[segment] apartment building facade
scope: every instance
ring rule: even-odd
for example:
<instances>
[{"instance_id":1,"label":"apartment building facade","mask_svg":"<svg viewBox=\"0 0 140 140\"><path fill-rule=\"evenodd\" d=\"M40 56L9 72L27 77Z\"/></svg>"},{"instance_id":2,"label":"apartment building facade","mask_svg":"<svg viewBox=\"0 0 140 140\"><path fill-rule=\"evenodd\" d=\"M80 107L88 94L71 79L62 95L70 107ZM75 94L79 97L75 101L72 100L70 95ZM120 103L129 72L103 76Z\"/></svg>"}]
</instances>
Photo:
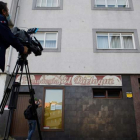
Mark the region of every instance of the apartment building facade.
<instances>
[{"instance_id":1,"label":"apartment building facade","mask_svg":"<svg viewBox=\"0 0 140 140\"><path fill-rule=\"evenodd\" d=\"M40 42L44 49L41 56L36 57L33 53L28 56L29 68L30 68L32 83L36 93L35 96L43 101L43 107L38 109L38 113L40 122L40 126L43 139L54 140L58 139L71 140L140 140L139 104L140 98L139 92L140 74L139 58L140 60L140 47L139 43L140 39L140 26L139 8L140 2L136 0L69 0L23 0L16 1L13 0L14 5L18 6L19 10L14 13L17 15L16 25L21 29L28 30L26 29L37 27L39 29L35 36ZM13 117L10 135L17 139L26 138L28 129L27 120L24 119L23 112L27 106L29 97L26 75L23 75L17 108ZM18 56L17 52L13 48L10 58L10 64L9 73L12 73L14 67ZM5 120L1 126L0 131L2 134L5 124L8 111L6 108L4 115L0 118ZM33 139L38 140L37 129L33 136ZM19 81L19 75L16 80Z\"/></svg>"}]
</instances>

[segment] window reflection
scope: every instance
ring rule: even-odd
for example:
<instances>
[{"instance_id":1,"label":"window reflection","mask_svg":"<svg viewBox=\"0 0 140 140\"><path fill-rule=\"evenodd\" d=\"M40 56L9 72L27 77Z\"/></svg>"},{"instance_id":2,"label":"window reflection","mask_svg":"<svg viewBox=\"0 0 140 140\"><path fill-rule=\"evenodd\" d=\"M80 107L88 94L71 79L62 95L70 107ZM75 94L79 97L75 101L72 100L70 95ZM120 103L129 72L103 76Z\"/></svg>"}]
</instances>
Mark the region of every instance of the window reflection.
<instances>
[{"instance_id":1,"label":"window reflection","mask_svg":"<svg viewBox=\"0 0 140 140\"><path fill-rule=\"evenodd\" d=\"M63 106L62 108L63 94L63 90L61 89L46 89L45 98L45 102L44 107L45 105L44 118L44 124L43 128L46 129L62 129L62 110Z\"/></svg>"}]
</instances>

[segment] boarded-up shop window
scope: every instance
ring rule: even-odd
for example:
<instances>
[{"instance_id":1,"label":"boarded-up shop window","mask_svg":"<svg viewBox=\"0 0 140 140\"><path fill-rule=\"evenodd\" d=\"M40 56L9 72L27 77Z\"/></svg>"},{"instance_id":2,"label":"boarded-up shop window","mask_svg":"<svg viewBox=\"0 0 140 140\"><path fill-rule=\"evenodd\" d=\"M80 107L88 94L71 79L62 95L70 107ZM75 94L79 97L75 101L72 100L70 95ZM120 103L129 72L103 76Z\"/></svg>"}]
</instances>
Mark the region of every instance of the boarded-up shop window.
<instances>
[{"instance_id":1,"label":"boarded-up shop window","mask_svg":"<svg viewBox=\"0 0 140 140\"><path fill-rule=\"evenodd\" d=\"M93 98L122 98L122 89L93 89Z\"/></svg>"},{"instance_id":2,"label":"boarded-up shop window","mask_svg":"<svg viewBox=\"0 0 140 140\"><path fill-rule=\"evenodd\" d=\"M64 129L64 122L63 124L64 120L64 89L62 88L45 88L44 93L44 105L42 117L43 121L42 119L42 130L45 131L63 131Z\"/></svg>"}]
</instances>

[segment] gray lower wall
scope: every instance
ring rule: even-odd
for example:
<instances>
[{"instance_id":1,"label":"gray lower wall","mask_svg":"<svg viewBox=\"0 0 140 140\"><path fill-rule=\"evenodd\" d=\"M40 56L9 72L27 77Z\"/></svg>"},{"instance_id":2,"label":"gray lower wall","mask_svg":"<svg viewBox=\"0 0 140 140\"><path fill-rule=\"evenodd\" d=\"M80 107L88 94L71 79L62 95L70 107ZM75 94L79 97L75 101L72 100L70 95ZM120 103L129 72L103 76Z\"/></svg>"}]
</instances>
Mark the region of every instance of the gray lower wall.
<instances>
[{"instance_id":1,"label":"gray lower wall","mask_svg":"<svg viewBox=\"0 0 140 140\"><path fill-rule=\"evenodd\" d=\"M126 92L131 92L132 90L131 88L130 77L129 75L125 75L123 76L122 77L123 81L123 85L122 89L123 93L123 99L93 99L92 88L94 87L65 87L65 113L64 123L65 125L64 132L42 132L43 140L137 140L137 136L135 119L135 115L133 103L133 99L127 99L126 96ZM46 86L34 86L35 91L36 93L35 97L43 99L44 87ZM33 140L39 140L37 129L33 136ZM42 109L38 109L39 119L41 120ZM27 86L22 86L20 91L27 91ZM19 138L21 140L26 138ZM1 130L4 127L0 127ZM2 121L2 117L1 119L0 121Z\"/></svg>"}]
</instances>

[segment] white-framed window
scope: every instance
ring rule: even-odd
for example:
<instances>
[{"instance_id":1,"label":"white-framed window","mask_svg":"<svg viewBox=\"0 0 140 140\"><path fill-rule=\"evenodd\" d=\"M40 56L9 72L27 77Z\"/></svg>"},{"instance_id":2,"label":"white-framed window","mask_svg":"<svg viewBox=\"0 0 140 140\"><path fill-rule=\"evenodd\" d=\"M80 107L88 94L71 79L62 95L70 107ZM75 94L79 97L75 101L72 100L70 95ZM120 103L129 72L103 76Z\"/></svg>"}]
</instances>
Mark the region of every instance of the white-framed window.
<instances>
[{"instance_id":1,"label":"white-framed window","mask_svg":"<svg viewBox=\"0 0 140 140\"><path fill-rule=\"evenodd\" d=\"M59 7L60 5L60 0L37 0L36 3L36 7Z\"/></svg>"},{"instance_id":2,"label":"white-framed window","mask_svg":"<svg viewBox=\"0 0 140 140\"><path fill-rule=\"evenodd\" d=\"M35 34L35 36L39 41L41 44L43 48L50 49L57 49L58 34L58 32L39 32Z\"/></svg>"},{"instance_id":3,"label":"white-framed window","mask_svg":"<svg viewBox=\"0 0 140 140\"><path fill-rule=\"evenodd\" d=\"M105 7L118 7L129 8L129 0L95 0L95 7L102 7L100 8Z\"/></svg>"},{"instance_id":4,"label":"white-framed window","mask_svg":"<svg viewBox=\"0 0 140 140\"><path fill-rule=\"evenodd\" d=\"M135 44L134 38L134 34L132 33L99 33L95 34L97 35L97 49L136 49Z\"/></svg>"}]
</instances>

